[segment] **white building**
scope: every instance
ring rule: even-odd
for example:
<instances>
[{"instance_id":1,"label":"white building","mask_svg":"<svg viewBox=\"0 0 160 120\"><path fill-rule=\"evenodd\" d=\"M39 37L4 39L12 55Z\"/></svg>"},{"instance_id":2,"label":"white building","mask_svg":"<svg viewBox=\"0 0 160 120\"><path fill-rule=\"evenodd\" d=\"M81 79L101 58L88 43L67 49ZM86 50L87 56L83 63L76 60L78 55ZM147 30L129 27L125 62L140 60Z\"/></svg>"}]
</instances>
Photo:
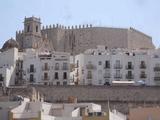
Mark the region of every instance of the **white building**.
<instances>
[{"instance_id":1,"label":"white building","mask_svg":"<svg viewBox=\"0 0 160 120\"><path fill-rule=\"evenodd\" d=\"M26 49L26 51L22 54L23 56L23 65L24 79L25 79L27 83L35 84L54 85L67 85L71 82L69 80L70 68L70 55L69 53L61 52L55 52L50 45L49 41L46 38L38 49Z\"/></svg>"},{"instance_id":2,"label":"white building","mask_svg":"<svg viewBox=\"0 0 160 120\"><path fill-rule=\"evenodd\" d=\"M71 82L69 80L70 66L70 55L69 53L61 52L55 52L50 45L49 41L45 38L39 46L34 48L35 49L26 49L22 51L18 51L18 50L15 45L12 45L13 43L16 44L16 43L13 39L11 44L7 42L7 46L5 43L5 47L2 48L3 51L0 54L0 81L1 85L8 87L12 85L36 84L55 85L67 85Z\"/></svg>"},{"instance_id":3,"label":"white building","mask_svg":"<svg viewBox=\"0 0 160 120\"><path fill-rule=\"evenodd\" d=\"M73 77L76 84L85 85L103 85L108 84L113 82L111 81L134 81L136 85L137 84L144 82L144 84L149 85L160 85L160 75L159 77L160 69L160 51L159 49L155 50L138 50L118 49L112 49L108 50L103 46L98 46L98 48L96 49L90 49L83 53L76 56L75 57L75 69L73 73Z\"/></svg>"},{"instance_id":4,"label":"white building","mask_svg":"<svg viewBox=\"0 0 160 120\"><path fill-rule=\"evenodd\" d=\"M4 85L8 87L8 86L15 85L15 74L16 62L18 59L18 50L17 48L13 48L2 52L0 52L0 86L3 86Z\"/></svg>"},{"instance_id":5,"label":"white building","mask_svg":"<svg viewBox=\"0 0 160 120\"><path fill-rule=\"evenodd\" d=\"M100 105L92 103L70 103L58 104L54 104L42 102L22 102L22 104L15 108L11 110L10 115L10 119L18 120L23 119L43 120L93 120L126 120L126 116L116 111L117 110L109 111L108 113L104 112L102 112L101 107Z\"/></svg>"}]
</instances>

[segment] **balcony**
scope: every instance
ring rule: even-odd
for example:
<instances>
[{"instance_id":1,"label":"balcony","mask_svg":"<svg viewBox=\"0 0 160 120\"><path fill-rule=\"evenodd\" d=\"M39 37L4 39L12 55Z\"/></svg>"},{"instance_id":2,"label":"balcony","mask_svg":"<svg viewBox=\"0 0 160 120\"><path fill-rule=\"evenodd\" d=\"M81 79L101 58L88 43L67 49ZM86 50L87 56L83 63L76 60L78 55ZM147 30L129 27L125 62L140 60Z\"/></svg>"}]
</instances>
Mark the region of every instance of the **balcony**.
<instances>
[{"instance_id":1,"label":"balcony","mask_svg":"<svg viewBox=\"0 0 160 120\"><path fill-rule=\"evenodd\" d=\"M126 79L134 79L134 75L132 74L126 74Z\"/></svg>"},{"instance_id":2,"label":"balcony","mask_svg":"<svg viewBox=\"0 0 160 120\"><path fill-rule=\"evenodd\" d=\"M145 64L141 64L140 67L140 69L146 69L147 68Z\"/></svg>"},{"instance_id":3,"label":"balcony","mask_svg":"<svg viewBox=\"0 0 160 120\"><path fill-rule=\"evenodd\" d=\"M50 77L49 76L47 77L42 76L42 80L46 81L50 80Z\"/></svg>"},{"instance_id":4,"label":"balcony","mask_svg":"<svg viewBox=\"0 0 160 120\"><path fill-rule=\"evenodd\" d=\"M46 66L48 67L44 66L42 67L42 71L49 71L50 69L50 67Z\"/></svg>"},{"instance_id":5,"label":"balcony","mask_svg":"<svg viewBox=\"0 0 160 120\"><path fill-rule=\"evenodd\" d=\"M134 66L132 65L127 65L126 68L128 70L133 70L134 68Z\"/></svg>"},{"instance_id":6,"label":"balcony","mask_svg":"<svg viewBox=\"0 0 160 120\"><path fill-rule=\"evenodd\" d=\"M148 77L147 76L146 74L140 74L140 78L144 79Z\"/></svg>"},{"instance_id":7,"label":"balcony","mask_svg":"<svg viewBox=\"0 0 160 120\"><path fill-rule=\"evenodd\" d=\"M63 65L62 70L69 70L69 67L68 66L64 66Z\"/></svg>"},{"instance_id":8,"label":"balcony","mask_svg":"<svg viewBox=\"0 0 160 120\"><path fill-rule=\"evenodd\" d=\"M109 74L107 73L105 73L104 76L104 78L111 78L110 72Z\"/></svg>"},{"instance_id":9,"label":"balcony","mask_svg":"<svg viewBox=\"0 0 160 120\"><path fill-rule=\"evenodd\" d=\"M31 83L35 83L36 79L34 78L30 78L29 81Z\"/></svg>"},{"instance_id":10,"label":"balcony","mask_svg":"<svg viewBox=\"0 0 160 120\"><path fill-rule=\"evenodd\" d=\"M155 78L154 76L154 81L156 81L160 82L160 76L156 76Z\"/></svg>"},{"instance_id":11,"label":"balcony","mask_svg":"<svg viewBox=\"0 0 160 120\"><path fill-rule=\"evenodd\" d=\"M27 69L27 72L30 73L35 73L36 71L35 67L34 69Z\"/></svg>"},{"instance_id":12,"label":"balcony","mask_svg":"<svg viewBox=\"0 0 160 120\"><path fill-rule=\"evenodd\" d=\"M114 78L117 79L122 79L122 74L118 75L114 75Z\"/></svg>"},{"instance_id":13,"label":"balcony","mask_svg":"<svg viewBox=\"0 0 160 120\"><path fill-rule=\"evenodd\" d=\"M154 71L160 71L160 66L156 66L155 68L154 66Z\"/></svg>"},{"instance_id":14,"label":"balcony","mask_svg":"<svg viewBox=\"0 0 160 120\"><path fill-rule=\"evenodd\" d=\"M119 64L115 64L117 65L114 65L114 69L122 69L123 67L123 66Z\"/></svg>"},{"instance_id":15,"label":"balcony","mask_svg":"<svg viewBox=\"0 0 160 120\"><path fill-rule=\"evenodd\" d=\"M105 64L104 69L110 69L111 68L110 64L106 65Z\"/></svg>"},{"instance_id":16,"label":"balcony","mask_svg":"<svg viewBox=\"0 0 160 120\"><path fill-rule=\"evenodd\" d=\"M92 70L96 69L96 66L92 64L88 64L87 66L86 64L86 69L88 69Z\"/></svg>"},{"instance_id":17,"label":"balcony","mask_svg":"<svg viewBox=\"0 0 160 120\"><path fill-rule=\"evenodd\" d=\"M87 79L92 79L92 76L91 75L87 75Z\"/></svg>"}]
</instances>

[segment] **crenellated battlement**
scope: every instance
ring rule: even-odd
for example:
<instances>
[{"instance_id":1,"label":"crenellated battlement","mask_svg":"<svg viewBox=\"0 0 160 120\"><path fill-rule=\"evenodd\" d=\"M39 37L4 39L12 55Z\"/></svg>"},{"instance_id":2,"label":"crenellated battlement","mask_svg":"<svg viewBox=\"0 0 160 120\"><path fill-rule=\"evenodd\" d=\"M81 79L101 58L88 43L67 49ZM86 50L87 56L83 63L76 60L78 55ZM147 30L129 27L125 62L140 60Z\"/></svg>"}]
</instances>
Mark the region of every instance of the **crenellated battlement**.
<instances>
[{"instance_id":1,"label":"crenellated battlement","mask_svg":"<svg viewBox=\"0 0 160 120\"><path fill-rule=\"evenodd\" d=\"M24 30L18 30L20 31L16 31L16 36L20 35L24 33Z\"/></svg>"},{"instance_id":2,"label":"crenellated battlement","mask_svg":"<svg viewBox=\"0 0 160 120\"><path fill-rule=\"evenodd\" d=\"M76 25L72 26L74 25L70 26L66 26L59 24L55 24L51 25L47 25L42 27L42 30L51 29L57 29L55 28L59 29L63 29L67 30L65 29L71 30L78 29L91 28L93 27L92 24L88 24L84 25L85 24L81 25Z\"/></svg>"}]
</instances>

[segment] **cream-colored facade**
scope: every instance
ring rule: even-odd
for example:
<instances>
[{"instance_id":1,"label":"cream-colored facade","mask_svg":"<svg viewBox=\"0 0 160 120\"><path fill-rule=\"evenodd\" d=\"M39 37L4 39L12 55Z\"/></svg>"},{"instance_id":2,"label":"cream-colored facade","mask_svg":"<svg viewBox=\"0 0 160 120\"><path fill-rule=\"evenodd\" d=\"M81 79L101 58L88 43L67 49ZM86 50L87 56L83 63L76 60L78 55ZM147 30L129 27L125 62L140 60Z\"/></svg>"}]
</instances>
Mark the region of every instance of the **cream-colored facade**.
<instances>
[{"instance_id":1,"label":"cream-colored facade","mask_svg":"<svg viewBox=\"0 0 160 120\"><path fill-rule=\"evenodd\" d=\"M75 68L73 72L71 73L71 77L76 84L85 85L105 85L112 84L114 80L115 81L125 81L126 84L140 85L144 84L145 85L160 85L160 78L159 73L160 69L160 51L159 49L155 50L144 50L136 49L138 50L120 49L106 49L105 46L98 46L98 48L96 49L89 49L85 52L81 54L75 56L74 60L75 64Z\"/></svg>"},{"instance_id":2,"label":"cream-colored facade","mask_svg":"<svg viewBox=\"0 0 160 120\"><path fill-rule=\"evenodd\" d=\"M133 28L126 29L124 28L119 28L99 27L93 27L92 25L72 26L66 27L62 25L56 24L58 25L51 25L44 27L43 26L41 30L41 22L39 18L32 17L28 18L25 18L24 23L24 30L20 31L16 33L16 39L19 44L21 49L36 47L34 46L40 42L42 37L43 39L47 33L47 35L49 40L53 45L54 49L57 51L63 51L68 52L74 54L78 54L83 52L87 49L94 48L98 45L104 45L108 48L119 48L138 49L136 48L153 49L154 47L151 37Z\"/></svg>"}]
</instances>

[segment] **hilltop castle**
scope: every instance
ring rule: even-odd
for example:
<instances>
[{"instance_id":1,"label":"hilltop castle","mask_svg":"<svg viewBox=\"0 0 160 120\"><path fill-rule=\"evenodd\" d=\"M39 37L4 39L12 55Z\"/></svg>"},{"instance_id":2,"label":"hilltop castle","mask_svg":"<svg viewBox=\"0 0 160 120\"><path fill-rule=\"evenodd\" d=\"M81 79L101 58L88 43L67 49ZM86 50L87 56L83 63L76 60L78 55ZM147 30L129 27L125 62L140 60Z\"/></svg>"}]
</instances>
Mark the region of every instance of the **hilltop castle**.
<instances>
[{"instance_id":1,"label":"hilltop castle","mask_svg":"<svg viewBox=\"0 0 160 120\"><path fill-rule=\"evenodd\" d=\"M34 48L38 46L45 37L47 35L48 40L52 43L54 50L59 51L69 52L73 54L77 54L83 52L87 49L94 48L98 45L104 45L108 48L118 48L139 49L139 48L146 49L153 49L154 47L151 37L133 28L126 29L122 28L118 28L98 27L93 27L92 25L88 25L70 26L66 27L62 25L57 24L55 25L51 25L44 27L43 26L41 30L41 22L40 18L32 17L28 18L24 18L24 30L17 32L16 33L16 40L19 44L20 49L30 48Z\"/></svg>"}]
</instances>

